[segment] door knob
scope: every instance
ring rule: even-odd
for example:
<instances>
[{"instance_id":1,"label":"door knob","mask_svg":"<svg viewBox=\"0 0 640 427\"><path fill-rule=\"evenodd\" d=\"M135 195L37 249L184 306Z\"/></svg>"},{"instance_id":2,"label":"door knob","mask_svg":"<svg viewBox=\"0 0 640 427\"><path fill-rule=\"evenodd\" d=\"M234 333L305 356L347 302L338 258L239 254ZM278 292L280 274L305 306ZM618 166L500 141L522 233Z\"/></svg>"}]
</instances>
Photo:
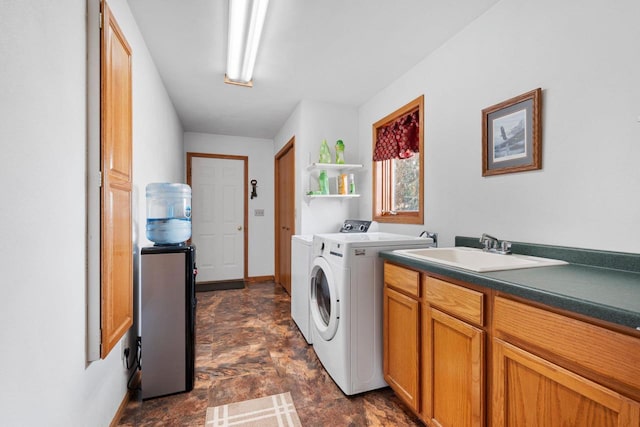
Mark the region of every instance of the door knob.
<instances>
[{"instance_id":1,"label":"door knob","mask_svg":"<svg viewBox=\"0 0 640 427\"><path fill-rule=\"evenodd\" d=\"M239 231L243 230L242 229L242 226L238 226L237 229Z\"/></svg>"}]
</instances>

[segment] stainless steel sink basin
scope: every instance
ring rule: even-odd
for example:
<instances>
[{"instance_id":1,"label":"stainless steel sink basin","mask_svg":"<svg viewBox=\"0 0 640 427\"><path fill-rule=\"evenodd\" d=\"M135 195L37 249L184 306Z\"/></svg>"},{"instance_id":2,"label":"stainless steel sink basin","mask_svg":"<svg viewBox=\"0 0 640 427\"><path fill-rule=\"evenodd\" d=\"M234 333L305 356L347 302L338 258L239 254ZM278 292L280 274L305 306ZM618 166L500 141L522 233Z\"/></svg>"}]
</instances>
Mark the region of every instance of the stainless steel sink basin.
<instances>
[{"instance_id":1,"label":"stainless steel sink basin","mask_svg":"<svg viewBox=\"0 0 640 427\"><path fill-rule=\"evenodd\" d=\"M395 250L394 252L398 254L422 260L441 264L478 272L486 272L530 268L567 264L567 262L559 260L514 254L508 255L497 254L483 251L479 249L463 247L454 247L450 248L435 248L417 249Z\"/></svg>"}]
</instances>

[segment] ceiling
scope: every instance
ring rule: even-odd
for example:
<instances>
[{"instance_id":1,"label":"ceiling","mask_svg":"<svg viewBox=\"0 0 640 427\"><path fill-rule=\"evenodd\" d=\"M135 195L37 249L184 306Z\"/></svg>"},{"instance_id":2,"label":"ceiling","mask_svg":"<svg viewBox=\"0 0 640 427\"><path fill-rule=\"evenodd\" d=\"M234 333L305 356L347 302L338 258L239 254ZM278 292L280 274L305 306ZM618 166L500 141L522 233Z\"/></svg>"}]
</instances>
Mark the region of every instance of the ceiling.
<instances>
[{"instance_id":1,"label":"ceiling","mask_svg":"<svg viewBox=\"0 0 640 427\"><path fill-rule=\"evenodd\" d=\"M407 71L493 5L499 0L271 0L269 7L253 78L254 88L224 84L228 0L127 0L183 126L185 131L272 139L302 99L355 106L360 106Z\"/></svg>"}]
</instances>

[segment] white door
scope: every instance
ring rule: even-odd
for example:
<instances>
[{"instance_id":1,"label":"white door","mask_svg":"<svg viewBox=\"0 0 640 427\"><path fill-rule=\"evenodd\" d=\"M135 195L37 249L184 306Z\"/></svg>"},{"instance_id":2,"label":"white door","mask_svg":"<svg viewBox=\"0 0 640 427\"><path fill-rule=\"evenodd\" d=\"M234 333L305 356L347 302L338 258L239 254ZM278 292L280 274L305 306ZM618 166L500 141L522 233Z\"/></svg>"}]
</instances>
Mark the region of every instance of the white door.
<instances>
[{"instance_id":1,"label":"white door","mask_svg":"<svg viewBox=\"0 0 640 427\"><path fill-rule=\"evenodd\" d=\"M196 247L198 273L196 283L216 281L239 280L244 279L244 205L245 193L244 172L245 162L241 160L222 158L200 157L191 157L192 213L192 242Z\"/></svg>"}]
</instances>

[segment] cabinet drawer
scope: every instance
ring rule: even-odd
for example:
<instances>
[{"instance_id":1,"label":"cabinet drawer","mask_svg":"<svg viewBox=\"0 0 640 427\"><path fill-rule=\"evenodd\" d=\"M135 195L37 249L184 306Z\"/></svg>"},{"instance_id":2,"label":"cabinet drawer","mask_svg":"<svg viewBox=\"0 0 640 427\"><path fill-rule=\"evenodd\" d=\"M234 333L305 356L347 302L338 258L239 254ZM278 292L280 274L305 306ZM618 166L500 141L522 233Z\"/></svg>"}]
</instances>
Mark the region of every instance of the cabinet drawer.
<instances>
[{"instance_id":1,"label":"cabinet drawer","mask_svg":"<svg viewBox=\"0 0 640 427\"><path fill-rule=\"evenodd\" d=\"M384 282L389 286L417 298L419 297L419 284L420 274L416 271L411 270L391 264L385 262L384 269Z\"/></svg>"},{"instance_id":2,"label":"cabinet drawer","mask_svg":"<svg viewBox=\"0 0 640 427\"><path fill-rule=\"evenodd\" d=\"M437 307L446 312L480 326L484 326L484 319L483 306L484 296L482 293L431 277L425 275L425 301L432 306Z\"/></svg>"},{"instance_id":3,"label":"cabinet drawer","mask_svg":"<svg viewBox=\"0 0 640 427\"><path fill-rule=\"evenodd\" d=\"M580 367L580 372L590 372L589 377L621 392L627 389L634 398L640 397L640 339L540 308L497 296L494 303L494 312L493 323L496 336L507 341L517 340L519 345L543 351L554 356L556 363L567 366Z\"/></svg>"}]
</instances>

